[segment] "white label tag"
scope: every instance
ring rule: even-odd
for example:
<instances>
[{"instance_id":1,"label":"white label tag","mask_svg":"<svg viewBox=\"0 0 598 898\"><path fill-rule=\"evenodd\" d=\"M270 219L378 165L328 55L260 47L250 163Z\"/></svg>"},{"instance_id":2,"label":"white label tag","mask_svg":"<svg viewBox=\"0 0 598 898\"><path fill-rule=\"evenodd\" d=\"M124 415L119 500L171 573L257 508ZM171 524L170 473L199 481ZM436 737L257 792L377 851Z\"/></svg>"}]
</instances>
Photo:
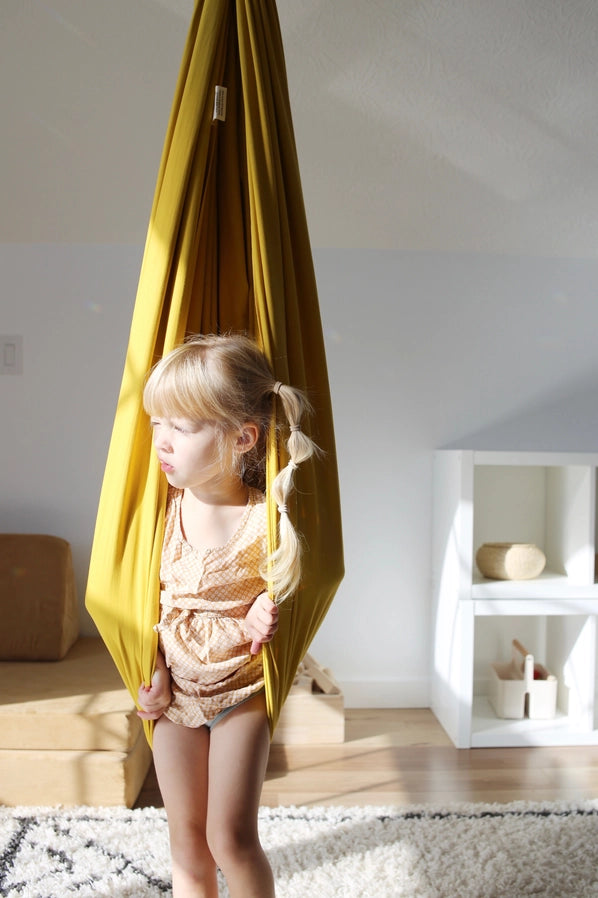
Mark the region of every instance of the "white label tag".
<instances>
[{"instance_id":1,"label":"white label tag","mask_svg":"<svg viewBox=\"0 0 598 898\"><path fill-rule=\"evenodd\" d=\"M215 89L213 120L226 121L227 88L223 86L216 86Z\"/></svg>"}]
</instances>

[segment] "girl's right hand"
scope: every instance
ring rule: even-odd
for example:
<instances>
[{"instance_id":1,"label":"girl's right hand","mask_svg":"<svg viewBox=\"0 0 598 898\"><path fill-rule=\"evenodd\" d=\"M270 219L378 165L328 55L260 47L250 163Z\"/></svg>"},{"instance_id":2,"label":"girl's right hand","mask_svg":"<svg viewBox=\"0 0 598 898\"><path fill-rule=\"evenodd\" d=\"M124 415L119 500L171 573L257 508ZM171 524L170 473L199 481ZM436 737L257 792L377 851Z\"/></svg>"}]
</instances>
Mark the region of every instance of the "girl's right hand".
<instances>
[{"instance_id":1,"label":"girl's right hand","mask_svg":"<svg viewBox=\"0 0 598 898\"><path fill-rule=\"evenodd\" d=\"M140 707L137 713L140 718L146 720L156 720L166 711L172 700L170 681L170 675L162 654L158 652L155 671L152 677L150 686L141 683L138 692L138 702Z\"/></svg>"}]
</instances>

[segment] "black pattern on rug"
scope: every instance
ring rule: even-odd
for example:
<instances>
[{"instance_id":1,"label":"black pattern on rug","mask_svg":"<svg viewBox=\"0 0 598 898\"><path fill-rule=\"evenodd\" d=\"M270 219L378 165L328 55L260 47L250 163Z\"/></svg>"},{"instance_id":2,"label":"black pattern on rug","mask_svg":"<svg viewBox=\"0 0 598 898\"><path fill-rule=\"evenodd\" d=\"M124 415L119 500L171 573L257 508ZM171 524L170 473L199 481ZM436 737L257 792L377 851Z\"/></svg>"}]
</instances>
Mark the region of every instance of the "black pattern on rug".
<instances>
[{"instance_id":1,"label":"black pattern on rug","mask_svg":"<svg viewBox=\"0 0 598 898\"><path fill-rule=\"evenodd\" d=\"M542 818L555 817L566 817L577 816L598 817L598 808L574 808L563 810L558 810L547 808L540 808L531 810L482 810L472 813L465 813L454 811L429 811L425 810L398 812L390 814L371 814L371 818L383 822L405 820L443 820L448 819L479 820L487 818L530 817ZM339 822L349 821L354 818L352 813L345 817L341 815L335 818ZM285 809L283 812L285 820L293 819L293 815ZM304 815L299 814L294 819L304 819ZM326 809L327 814L331 809Z\"/></svg>"},{"instance_id":2,"label":"black pattern on rug","mask_svg":"<svg viewBox=\"0 0 598 898\"><path fill-rule=\"evenodd\" d=\"M105 841L88 838L81 840L78 832L82 823L87 823L93 826L100 823L109 825L109 817L90 815L71 815L67 812L44 813L42 827L38 817L27 815L12 817L16 827L0 857L0 896L37 894L41 898L54 898L54 893L44 894L44 890L52 887L49 880L55 879L63 884L68 877L67 893L97 892L97 886L105 880L107 869L112 877L121 878L126 874L133 875L138 885L152 895L171 894L171 878L155 876L147 866L141 866L138 859L131 857L124 851L106 847ZM26 856L27 877L22 879L15 878L14 874L23 855L30 856L35 853L35 863L33 867ZM84 854L88 865L97 865L97 872L80 869L74 858L73 848L80 857ZM57 848L48 842L49 836L64 846ZM65 893L56 891L56 898Z\"/></svg>"},{"instance_id":3,"label":"black pattern on rug","mask_svg":"<svg viewBox=\"0 0 598 898\"><path fill-rule=\"evenodd\" d=\"M573 803L512 803L504 805L480 805L347 808L339 807L288 807L260 809L260 833L275 876L278 898L304 898L307 893L323 898L532 898L598 898L598 801ZM165 810L152 808L130 811L124 808L14 809L0 807L0 894L6 898L150 898L171 896L170 858ZM229 896L222 876L219 885L221 898Z\"/></svg>"}]
</instances>

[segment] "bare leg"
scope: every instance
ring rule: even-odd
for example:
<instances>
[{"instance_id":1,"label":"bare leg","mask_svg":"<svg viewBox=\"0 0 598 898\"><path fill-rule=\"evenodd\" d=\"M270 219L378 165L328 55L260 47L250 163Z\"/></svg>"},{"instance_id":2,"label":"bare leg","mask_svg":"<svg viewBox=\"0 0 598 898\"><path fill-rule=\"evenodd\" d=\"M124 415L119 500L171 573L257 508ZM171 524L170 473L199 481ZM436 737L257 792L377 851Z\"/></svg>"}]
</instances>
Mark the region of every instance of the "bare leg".
<instances>
[{"instance_id":1,"label":"bare leg","mask_svg":"<svg viewBox=\"0 0 598 898\"><path fill-rule=\"evenodd\" d=\"M215 726L210 735L209 770L209 789L207 823L207 836L212 854L226 879L231 898L275 898L272 872L259 840L257 822L259 804L269 751L269 730L263 694L259 694L236 709Z\"/></svg>"},{"instance_id":2,"label":"bare leg","mask_svg":"<svg viewBox=\"0 0 598 898\"><path fill-rule=\"evenodd\" d=\"M216 866L207 844L206 829L208 790L208 760L211 736L205 727L189 728L175 724L162 715L156 722L153 743L155 769L168 818L173 874L173 898L217 898L218 894Z\"/></svg>"}]
</instances>

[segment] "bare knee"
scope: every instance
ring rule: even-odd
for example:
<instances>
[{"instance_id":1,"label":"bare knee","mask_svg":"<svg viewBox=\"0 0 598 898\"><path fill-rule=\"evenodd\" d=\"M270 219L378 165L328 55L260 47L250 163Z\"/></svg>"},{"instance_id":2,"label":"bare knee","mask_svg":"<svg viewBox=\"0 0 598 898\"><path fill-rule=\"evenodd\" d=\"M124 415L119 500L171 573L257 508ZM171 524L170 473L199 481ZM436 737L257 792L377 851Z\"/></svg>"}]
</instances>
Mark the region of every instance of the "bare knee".
<instances>
[{"instance_id":1,"label":"bare knee","mask_svg":"<svg viewBox=\"0 0 598 898\"><path fill-rule=\"evenodd\" d=\"M211 855L220 869L224 872L232 866L241 865L254 858L256 854L261 852L261 848L257 828L252 822L241 820L222 822L208 830L207 841Z\"/></svg>"},{"instance_id":2,"label":"bare knee","mask_svg":"<svg viewBox=\"0 0 598 898\"><path fill-rule=\"evenodd\" d=\"M169 833L171 854L173 862L178 868L197 878L201 879L210 874L215 866L214 860L207 842L204 826L193 821L169 820Z\"/></svg>"}]
</instances>

